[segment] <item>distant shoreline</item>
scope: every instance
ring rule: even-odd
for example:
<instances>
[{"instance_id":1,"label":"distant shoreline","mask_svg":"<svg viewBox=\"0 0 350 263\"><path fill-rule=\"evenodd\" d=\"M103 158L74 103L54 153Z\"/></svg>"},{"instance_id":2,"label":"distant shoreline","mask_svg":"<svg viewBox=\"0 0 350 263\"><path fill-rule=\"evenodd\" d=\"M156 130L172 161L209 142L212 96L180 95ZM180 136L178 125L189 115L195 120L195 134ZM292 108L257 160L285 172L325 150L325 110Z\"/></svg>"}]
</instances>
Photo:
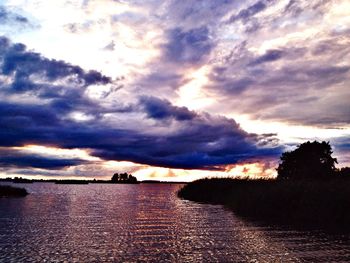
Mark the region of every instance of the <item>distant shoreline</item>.
<instances>
[{"instance_id":1,"label":"distant shoreline","mask_svg":"<svg viewBox=\"0 0 350 263\"><path fill-rule=\"evenodd\" d=\"M242 180L226 178L223 179L215 178L213 179L202 179L188 184L178 191L178 196L183 199L202 203L219 204L224 205L232 210L238 215L255 220L281 224L286 224L311 227L328 227L343 230L346 228L350 230L350 179L338 179L319 181L292 181L270 180Z\"/></svg>"},{"instance_id":2,"label":"distant shoreline","mask_svg":"<svg viewBox=\"0 0 350 263\"><path fill-rule=\"evenodd\" d=\"M66 184L77 184L81 185L92 184L142 184L186 184L189 182L182 182L164 181L152 180L148 180L133 182L127 182L129 181L123 182L113 182L110 180L93 180L95 179L89 180L59 179L36 179L16 178L0 178L0 182L9 182L18 184L35 183L45 183Z\"/></svg>"}]
</instances>

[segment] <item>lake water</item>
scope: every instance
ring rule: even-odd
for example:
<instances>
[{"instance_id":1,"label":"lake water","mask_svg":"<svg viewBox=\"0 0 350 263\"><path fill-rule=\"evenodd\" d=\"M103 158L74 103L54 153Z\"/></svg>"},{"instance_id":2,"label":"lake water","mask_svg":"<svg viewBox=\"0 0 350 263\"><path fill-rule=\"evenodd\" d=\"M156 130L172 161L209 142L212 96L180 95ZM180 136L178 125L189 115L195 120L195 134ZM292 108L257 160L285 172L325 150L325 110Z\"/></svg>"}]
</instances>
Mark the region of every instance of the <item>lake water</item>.
<instances>
[{"instance_id":1,"label":"lake water","mask_svg":"<svg viewBox=\"0 0 350 263\"><path fill-rule=\"evenodd\" d=\"M350 260L350 236L345 234L330 234L319 230L303 231L263 225L244 220L220 206L201 204L178 199L175 194L181 185L156 184L122 185L93 184L85 185L58 185L46 183L18 185L26 188L31 194L24 198L0 198L0 262L133 262L137 261L166 262L332 262L344 262Z\"/></svg>"}]
</instances>

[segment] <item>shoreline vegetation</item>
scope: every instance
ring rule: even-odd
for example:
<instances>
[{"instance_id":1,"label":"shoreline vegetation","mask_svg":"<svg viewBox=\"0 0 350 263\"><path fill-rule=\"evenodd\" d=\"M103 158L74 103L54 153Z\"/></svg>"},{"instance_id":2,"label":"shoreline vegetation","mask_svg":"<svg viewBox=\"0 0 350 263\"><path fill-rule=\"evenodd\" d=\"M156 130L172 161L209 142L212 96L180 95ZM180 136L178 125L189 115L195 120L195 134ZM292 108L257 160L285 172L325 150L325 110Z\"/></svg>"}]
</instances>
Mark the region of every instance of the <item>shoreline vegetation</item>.
<instances>
[{"instance_id":1,"label":"shoreline vegetation","mask_svg":"<svg viewBox=\"0 0 350 263\"><path fill-rule=\"evenodd\" d=\"M19 188L11 186L5 185L0 185L0 198L3 197L23 197L29 194L28 193L24 188Z\"/></svg>"},{"instance_id":2,"label":"shoreline vegetation","mask_svg":"<svg viewBox=\"0 0 350 263\"><path fill-rule=\"evenodd\" d=\"M186 185L178 191L178 197L197 202L223 205L231 209L238 215L255 220L261 220L274 223L313 227L323 226L341 230L350 230L350 167L339 169L335 167L337 160L331 156L332 150L328 142L319 142L315 141L301 144L294 151L282 153L277 170L278 174L276 179L254 179L212 178L197 180Z\"/></svg>"},{"instance_id":3,"label":"shoreline vegetation","mask_svg":"<svg viewBox=\"0 0 350 263\"><path fill-rule=\"evenodd\" d=\"M180 198L202 203L219 204L223 205L229 208L239 215L250 219L312 227L327 226L334 228L346 228L350 229L350 179L339 179L320 181L309 180L295 181L267 180L250 180L226 178L199 179L186 185L177 193Z\"/></svg>"}]
</instances>

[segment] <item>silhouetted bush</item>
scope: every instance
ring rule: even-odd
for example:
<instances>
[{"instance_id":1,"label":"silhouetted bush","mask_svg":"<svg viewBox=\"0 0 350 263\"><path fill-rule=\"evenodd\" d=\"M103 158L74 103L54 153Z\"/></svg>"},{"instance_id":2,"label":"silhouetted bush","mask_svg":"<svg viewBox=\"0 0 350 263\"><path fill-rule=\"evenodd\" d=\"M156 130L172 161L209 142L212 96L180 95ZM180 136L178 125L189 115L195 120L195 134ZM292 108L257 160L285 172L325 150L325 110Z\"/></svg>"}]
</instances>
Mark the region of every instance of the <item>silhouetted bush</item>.
<instances>
[{"instance_id":1,"label":"silhouetted bush","mask_svg":"<svg viewBox=\"0 0 350 263\"><path fill-rule=\"evenodd\" d=\"M28 193L25 189L21 188L13 187L12 186L0 185L0 197L22 197L27 195Z\"/></svg>"},{"instance_id":2,"label":"silhouetted bush","mask_svg":"<svg viewBox=\"0 0 350 263\"><path fill-rule=\"evenodd\" d=\"M300 145L299 145L297 149L293 151L283 153L281 157L280 156L281 161L277 169L278 173L278 179L289 180L312 179L325 179L334 176L336 171L335 164L337 162L336 158L332 158L331 154L333 153L329 142L316 142L318 141L310 142L309 141Z\"/></svg>"}]
</instances>

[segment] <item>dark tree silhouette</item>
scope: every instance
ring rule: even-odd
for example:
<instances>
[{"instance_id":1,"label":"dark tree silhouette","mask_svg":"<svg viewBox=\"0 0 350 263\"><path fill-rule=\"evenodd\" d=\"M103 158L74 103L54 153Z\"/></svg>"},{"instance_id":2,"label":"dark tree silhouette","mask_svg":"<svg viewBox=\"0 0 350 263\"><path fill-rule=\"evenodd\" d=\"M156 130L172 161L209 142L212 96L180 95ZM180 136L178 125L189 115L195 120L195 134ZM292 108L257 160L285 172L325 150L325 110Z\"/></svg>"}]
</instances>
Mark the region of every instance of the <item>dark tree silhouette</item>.
<instances>
[{"instance_id":1,"label":"dark tree silhouette","mask_svg":"<svg viewBox=\"0 0 350 263\"><path fill-rule=\"evenodd\" d=\"M120 180L119 177L119 173L116 173L112 176L111 181L114 182L118 182Z\"/></svg>"},{"instance_id":2,"label":"dark tree silhouette","mask_svg":"<svg viewBox=\"0 0 350 263\"><path fill-rule=\"evenodd\" d=\"M124 181L128 179L129 175L127 173L123 173L121 174L120 175L120 180Z\"/></svg>"},{"instance_id":3,"label":"dark tree silhouette","mask_svg":"<svg viewBox=\"0 0 350 263\"><path fill-rule=\"evenodd\" d=\"M128 180L130 183L137 183L137 178L131 175L129 175Z\"/></svg>"},{"instance_id":4,"label":"dark tree silhouette","mask_svg":"<svg viewBox=\"0 0 350 263\"><path fill-rule=\"evenodd\" d=\"M112 176L111 181L114 183L137 183L137 178L131 175L132 174L122 173L116 173Z\"/></svg>"},{"instance_id":5,"label":"dark tree silhouette","mask_svg":"<svg viewBox=\"0 0 350 263\"><path fill-rule=\"evenodd\" d=\"M337 162L336 158L332 158L331 154L333 153L329 142L322 141L321 143L316 141L312 142L307 142L299 145L297 149L293 151L283 153L281 157L280 156L281 161L277 169L278 173L278 179L288 180L309 179L324 179L329 177L335 174L336 170L335 165Z\"/></svg>"}]
</instances>

